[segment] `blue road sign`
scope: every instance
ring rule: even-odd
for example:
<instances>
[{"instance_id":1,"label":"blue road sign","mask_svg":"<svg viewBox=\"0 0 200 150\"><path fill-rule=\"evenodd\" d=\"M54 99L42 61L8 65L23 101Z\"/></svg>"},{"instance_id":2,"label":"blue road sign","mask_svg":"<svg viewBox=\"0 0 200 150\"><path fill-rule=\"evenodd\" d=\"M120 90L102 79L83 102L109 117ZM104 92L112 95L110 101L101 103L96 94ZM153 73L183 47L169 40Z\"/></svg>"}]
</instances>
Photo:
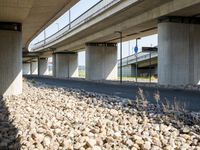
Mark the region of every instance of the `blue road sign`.
<instances>
[{"instance_id":1,"label":"blue road sign","mask_svg":"<svg viewBox=\"0 0 200 150\"><path fill-rule=\"evenodd\" d=\"M135 54L139 53L138 52L138 47L136 45L134 49Z\"/></svg>"}]
</instances>

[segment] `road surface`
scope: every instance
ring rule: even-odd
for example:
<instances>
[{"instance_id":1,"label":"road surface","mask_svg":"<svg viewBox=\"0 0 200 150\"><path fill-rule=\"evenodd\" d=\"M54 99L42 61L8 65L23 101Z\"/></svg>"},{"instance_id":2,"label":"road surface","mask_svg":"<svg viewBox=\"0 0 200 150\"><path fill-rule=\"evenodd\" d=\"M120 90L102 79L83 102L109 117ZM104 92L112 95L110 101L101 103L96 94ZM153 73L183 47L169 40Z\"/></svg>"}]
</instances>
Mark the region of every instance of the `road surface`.
<instances>
[{"instance_id":1,"label":"road surface","mask_svg":"<svg viewBox=\"0 0 200 150\"><path fill-rule=\"evenodd\" d=\"M83 80L80 80L58 79L50 77L27 76L24 77L28 79L33 79L36 81L38 81L46 84L52 86L62 87L66 88L81 89L90 92L96 92L96 93L118 96L124 98L128 98L134 100L136 98L138 90L138 86L134 85L118 85L106 83L97 83ZM153 102L155 102L154 96L153 96L158 90L160 94L161 101L165 102L167 98L167 101L172 102L175 100L179 103L180 101L183 105L184 103L187 110L194 111L200 111L200 92L196 91L184 90L178 90L162 88L148 87L141 87L144 91L144 93L148 101Z\"/></svg>"}]
</instances>

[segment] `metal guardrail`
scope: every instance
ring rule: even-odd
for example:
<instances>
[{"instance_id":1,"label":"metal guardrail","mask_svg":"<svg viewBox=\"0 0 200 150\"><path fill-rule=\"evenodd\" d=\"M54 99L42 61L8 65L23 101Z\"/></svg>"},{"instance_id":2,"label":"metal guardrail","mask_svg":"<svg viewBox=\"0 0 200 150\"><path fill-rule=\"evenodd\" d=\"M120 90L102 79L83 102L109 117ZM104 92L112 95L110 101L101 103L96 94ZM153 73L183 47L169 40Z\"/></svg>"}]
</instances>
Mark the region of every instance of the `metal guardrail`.
<instances>
[{"instance_id":1,"label":"metal guardrail","mask_svg":"<svg viewBox=\"0 0 200 150\"><path fill-rule=\"evenodd\" d=\"M96 4L89 9L81 15L74 20L58 31L52 35L43 40L36 43L32 45L31 49L32 51L36 51L36 50L49 44L63 37L71 31L71 30L76 28L86 22L90 20L102 12L109 8L115 4L116 4L121 1L119 0L102 0Z\"/></svg>"},{"instance_id":2,"label":"metal guardrail","mask_svg":"<svg viewBox=\"0 0 200 150\"><path fill-rule=\"evenodd\" d=\"M131 55L122 59L122 66L125 66L131 64L136 63L136 57L134 53L133 55ZM141 61L149 59L150 57L149 53L145 53L141 52L142 53L138 53L137 58L138 62ZM154 58L158 56L158 53L156 52L151 52L151 58ZM118 65L120 61L121 60L118 60Z\"/></svg>"}]
</instances>

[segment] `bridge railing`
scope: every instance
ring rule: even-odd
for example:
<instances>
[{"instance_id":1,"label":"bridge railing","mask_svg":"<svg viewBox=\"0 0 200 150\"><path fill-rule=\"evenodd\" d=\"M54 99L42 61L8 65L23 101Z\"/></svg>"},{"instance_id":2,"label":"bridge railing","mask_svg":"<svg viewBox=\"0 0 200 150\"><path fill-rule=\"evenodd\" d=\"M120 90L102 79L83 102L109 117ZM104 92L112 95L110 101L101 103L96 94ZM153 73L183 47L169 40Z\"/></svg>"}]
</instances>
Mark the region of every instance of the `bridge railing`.
<instances>
[{"instance_id":1,"label":"bridge railing","mask_svg":"<svg viewBox=\"0 0 200 150\"><path fill-rule=\"evenodd\" d=\"M122 66L126 66L127 65L136 63L136 55L134 54L129 56L128 56L122 59ZM145 60L150 59L150 57L149 53L145 53L141 52L142 53L138 53L137 58L138 62L141 61ZM154 58L158 56L157 52L151 52L151 58ZM120 60L118 60L118 67L120 64Z\"/></svg>"},{"instance_id":2,"label":"bridge railing","mask_svg":"<svg viewBox=\"0 0 200 150\"><path fill-rule=\"evenodd\" d=\"M47 45L63 37L67 34L72 30L76 28L81 25L90 20L102 12L109 8L115 4L116 4L121 1L119 0L102 0L96 4L81 15L74 20L58 31L52 35L43 40L40 41L36 43L31 45L31 50L34 51Z\"/></svg>"}]
</instances>

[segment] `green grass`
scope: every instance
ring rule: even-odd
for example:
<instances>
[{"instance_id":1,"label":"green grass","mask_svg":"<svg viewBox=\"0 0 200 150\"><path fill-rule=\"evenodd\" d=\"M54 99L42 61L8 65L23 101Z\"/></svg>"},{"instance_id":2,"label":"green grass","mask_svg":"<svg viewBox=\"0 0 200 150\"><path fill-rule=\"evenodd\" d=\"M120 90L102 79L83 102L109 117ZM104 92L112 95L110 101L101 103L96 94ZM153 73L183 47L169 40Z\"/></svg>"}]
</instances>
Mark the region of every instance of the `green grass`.
<instances>
[{"instance_id":1,"label":"green grass","mask_svg":"<svg viewBox=\"0 0 200 150\"><path fill-rule=\"evenodd\" d=\"M134 76L132 77L121 77L124 79L135 79L136 77ZM137 77L139 79L149 79L149 77Z\"/></svg>"},{"instance_id":2,"label":"green grass","mask_svg":"<svg viewBox=\"0 0 200 150\"><path fill-rule=\"evenodd\" d=\"M122 80L129 81L135 81L136 79L136 77L132 76L134 77L122 77ZM137 80L147 82L149 81L149 77L137 77ZM151 77L152 82L154 79L156 82L157 78L153 77ZM120 77L117 78L120 79Z\"/></svg>"},{"instance_id":3,"label":"green grass","mask_svg":"<svg viewBox=\"0 0 200 150\"><path fill-rule=\"evenodd\" d=\"M85 71L81 70L79 70L79 77L81 78L85 78Z\"/></svg>"}]
</instances>

